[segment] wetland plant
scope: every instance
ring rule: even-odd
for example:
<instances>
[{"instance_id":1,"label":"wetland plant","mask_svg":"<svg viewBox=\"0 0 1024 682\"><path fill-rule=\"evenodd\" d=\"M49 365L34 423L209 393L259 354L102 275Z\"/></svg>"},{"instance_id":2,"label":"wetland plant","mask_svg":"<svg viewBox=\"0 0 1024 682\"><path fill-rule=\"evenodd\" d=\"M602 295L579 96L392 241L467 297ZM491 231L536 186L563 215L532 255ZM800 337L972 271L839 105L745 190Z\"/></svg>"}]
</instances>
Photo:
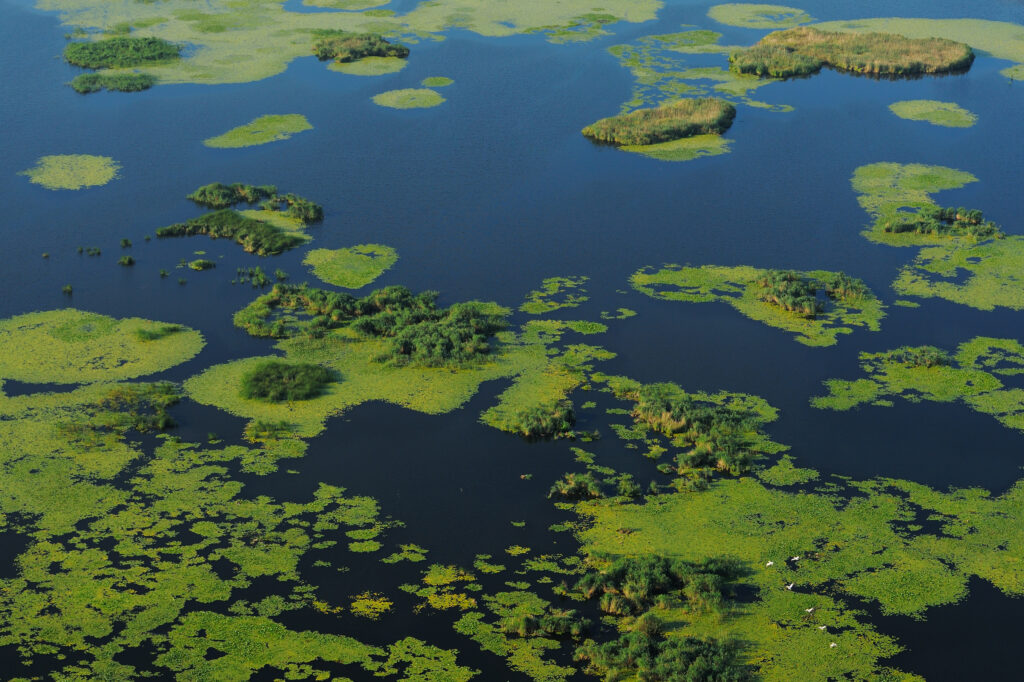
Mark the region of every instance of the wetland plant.
<instances>
[{"instance_id":1,"label":"wetland plant","mask_svg":"<svg viewBox=\"0 0 1024 682\"><path fill-rule=\"evenodd\" d=\"M123 255L118 259L117 263L122 266L132 266L135 264L135 260L132 256L128 255Z\"/></svg>"},{"instance_id":2,"label":"wetland plant","mask_svg":"<svg viewBox=\"0 0 1024 682\"><path fill-rule=\"evenodd\" d=\"M137 73L107 73L101 74L90 73L77 75L70 83L71 88L81 94L88 94L100 91L104 89L121 92L137 92L149 89L157 82L157 78L149 74Z\"/></svg>"},{"instance_id":3,"label":"wetland plant","mask_svg":"<svg viewBox=\"0 0 1024 682\"><path fill-rule=\"evenodd\" d=\"M336 30L320 30L313 33L317 40L313 43L312 51L320 61L333 60L339 63L353 62L366 57L389 57L406 58L409 54L409 48L404 45L396 43L391 43L378 33L358 33Z\"/></svg>"},{"instance_id":4,"label":"wetland plant","mask_svg":"<svg viewBox=\"0 0 1024 682\"><path fill-rule=\"evenodd\" d=\"M965 236L980 240L995 238L1003 238L1004 234L994 222L985 220L982 211L976 209L930 206L925 206L915 213L898 212L895 218L885 220L882 225L885 232L894 234L907 233L954 237Z\"/></svg>"},{"instance_id":5,"label":"wetland plant","mask_svg":"<svg viewBox=\"0 0 1024 682\"><path fill-rule=\"evenodd\" d=\"M307 400L318 396L326 386L334 380L331 371L319 365L307 363L291 363L274 360L267 360L256 365L242 376L241 387L241 394L243 398L273 402Z\"/></svg>"},{"instance_id":6,"label":"wetland plant","mask_svg":"<svg viewBox=\"0 0 1024 682\"><path fill-rule=\"evenodd\" d=\"M189 268L196 271L201 271L214 268L216 265L213 261L206 259L196 259L188 263Z\"/></svg>"},{"instance_id":7,"label":"wetland plant","mask_svg":"<svg viewBox=\"0 0 1024 682\"><path fill-rule=\"evenodd\" d=\"M599 142L617 145L649 145L699 135L724 133L731 125L737 111L732 104L720 98L707 97L684 99L668 103L655 108L640 109L626 114L602 119L582 129L583 135Z\"/></svg>"},{"instance_id":8,"label":"wetland plant","mask_svg":"<svg viewBox=\"0 0 1024 682\"><path fill-rule=\"evenodd\" d=\"M132 37L118 37L86 42L72 42L65 47L64 54L65 60L74 65L92 69L133 67L176 59L180 56L181 46L159 38L151 37L136 38Z\"/></svg>"},{"instance_id":9,"label":"wetland plant","mask_svg":"<svg viewBox=\"0 0 1024 682\"><path fill-rule=\"evenodd\" d=\"M156 236L161 238L182 236L207 235L214 239L221 238L231 239L242 246L245 251L261 256L276 255L305 242L303 237L285 231L278 227L243 215L231 209L223 209L180 223L174 224L156 229Z\"/></svg>"},{"instance_id":10,"label":"wetland plant","mask_svg":"<svg viewBox=\"0 0 1024 682\"><path fill-rule=\"evenodd\" d=\"M604 497L601 484L590 471L583 473L567 473L552 485L547 496L550 499L558 498L572 500L583 500Z\"/></svg>"}]
</instances>

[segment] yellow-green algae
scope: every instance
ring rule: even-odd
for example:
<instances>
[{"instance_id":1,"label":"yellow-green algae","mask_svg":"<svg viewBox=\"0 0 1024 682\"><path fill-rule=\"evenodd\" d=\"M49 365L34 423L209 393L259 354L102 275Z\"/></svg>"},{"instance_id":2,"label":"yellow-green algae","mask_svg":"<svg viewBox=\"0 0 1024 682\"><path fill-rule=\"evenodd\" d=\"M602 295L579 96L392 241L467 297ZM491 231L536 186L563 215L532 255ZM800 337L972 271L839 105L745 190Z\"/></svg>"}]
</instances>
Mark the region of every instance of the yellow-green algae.
<instances>
[{"instance_id":1,"label":"yellow-green algae","mask_svg":"<svg viewBox=\"0 0 1024 682\"><path fill-rule=\"evenodd\" d=\"M984 52L996 58L1012 61L1017 63L1002 70L1002 74L1010 79L1020 78L1024 71L1024 27L1016 23L976 19L934 19L893 17L829 22L815 24L816 28L827 31L895 33L910 38L945 38L966 44L978 51Z\"/></svg>"},{"instance_id":2,"label":"yellow-green algae","mask_svg":"<svg viewBox=\"0 0 1024 682\"><path fill-rule=\"evenodd\" d=\"M767 29L781 29L788 28L813 21L812 17L799 8L767 4L729 3L714 6L709 9L708 16L712 19L725 25L748 28Z\"/></svg>"},{"instance_id":3,"label":"yellow-green algae","mask_svg":"<svg viewBox=\"0 0 1024 682\"><path fill-rule=\"evenodd\" d=\"M351 75L362 76L376 76L397 73L407 66L409 60L396 57L366 57L350 62L343 62L332 61L328 66L329 70Z\"/></svg>"},{"instance_id":4,"label":"yellow-green algae","mask_svg":"<svg viewBox=\"0 0 1024 682\"><path fill-rule=\"evenodd\" d=\"M454 80L448 77L438 76L428 77L421 81L422 86L431 88L438 87L445 87L454 83Z\"/></svg>"},{"instance_id":5,"label":"yellow-green algae","mask_svg":"<svg viewBox=\"0 0 1024 682\"><path fill-rule=\"evenodd\" d=\"M604 33L600 27L615 21L643 22L654 19L662 4L659 0L612 0L603 3L599 16L592 16L594 3L587 0L568 0L556 3L533 0L526 2L500 3L477 0L439 0L423 2L402 16L383 16L380 10L305 13L286 11L281 0L210 0L199 9L189 0L168 0L158 3L130 2L98 5L94 0L37 0L37 9L58 12L64 25L90 32L108 32L119 26L134 26L133 35L158 37L173 42L190 44L191 50L175 63L139 69L157 77L161 83L232 83L258 80L282 73L293 59L311 55L312 30L343 30L357 32L375 32L410 43L415 39L442 39L449 29L465 29L482 36L501 37L540 31L556 42L594 38Z\"/></svg>"},{"instance_id":6,"label":"yellow-green algae","mask_svg":"<svg viewBox=\"0 0 1024 682\"><path fill-rule=\"evenodd\" d=\"M860 353L860 366L868 377L851 381L835 379L824 382L830 394L810 399L812 406L824 409L845 410L865 404L891 406L893 398L899 397L912 402L928 401L941 402L962 401L976 411L991 415L1008 427L1024 430L1024 390L1004 386L999 377L1016 376L1024 373L1024 347L1017 340L977 337L960 345L947 364L921 366L884 353Z\"/></svg>"},{"instance_id":7,"label":"yellow-green algae","mask_svg":"<svg viewBox=\"0 0 1024 682\"><path fill-rule=\"evenodd\" d=\"M389 91L375 95L373 99L374 103L380 106L397 109L430 108L438 106L447 100L435 91L428 88L408 88Z\"/></svg>"},{"instance_id":8,"label":"yellow-green algae","mask_svg":"<svg viewBox=\"0 0 1024 682\"><path fill-rule=\"evenodd\" d=\"M901 118L918 121L925 121L937 126L964 128L973 126L977 120L976 115L954 103L934 100L906 100L893 103L888 107L894 114Z\"/></svg>"},{"instance_id":9,"label":"yellow-green algae","mask_svg":"<svg viewBox=\"0 0 1024 682\"><path fill-rule=\"evenodd\" d=\"M746 266L718 266L708 265L697 267L666 265L659 270L644 268L633 274L630 281L633 288L653 298L686 302L726 302L745 316L763 323L796 334L795 340L807 346L828 346L836 344L839 335L852 333L855 327L862 327L872 331L879 331L881 319L885 316L884 307L880 300L872 294L849 299L833 300L829 308L812 318L806 317L761 300L756 281L766 274L767 270ZM808 271L799 274L806 277L817 279L836 274L824 271Z\"/></svg>"},{"instance_id":10,"label":"yellow-green algae","mask_svg":"<svg viewBox=\"0 0 1024 682\"><path fill-rule=\"evenodd\" d=\"M31 182L52 190L64 189L77 190L86 187L103 186L118 177L121 166L112 157L78 154L73 155L50 155L39 158L33 168L18 173L28 176Z\"/></svg>"},{"instance_id":11,"label":"yellow-green algae","mask_svg":"<svg viewBox=\"0 0 1024 682\"><path fill-rule=\"evenodd\" d=\"M69 308L61 310L29 313L0 321L0 378L36 383L70 384L122 380L161 371L186 361L198 354L204 344L203 336L194 329L136 318L117 319L102 315ZM151 340L143 337L148 334L154 336Z\"/></svg>"},{"instance_id":12,"label":"yellow-green algae","mask_svg":"<svg viewBox=\"0 0 1024 682\"><path fill-rule=\"evenodd\" d=\"M898 233L885 233L884 224L905 209L918 209L937 204L930 196L940 191L959 188L978 180L972 173L941 166L882 162L862 166L856 169L851 181L861 207L873 217L874 221L862 234L872 241L893 246L915 246L939 243L948 243L952 238L947 236L918 234L910 232Z\"/></svg>"},{"instance_id":13,"label":"yellow-green algae","mask_svg":"<svg viewBox=\"0 0 1024 682\"><path fill-rule=\"evenodd\" d=\"M585 287L588 277L584 276L573 276L569 277L551 277L543 280L540 289L530 291L526 297L526 301L519 307L520 311L536 315L564 308L576 307L589 299Z\"/></svg>"},{"instance_id":14,"label":"yellow-green algae","mask_svg":"<svg viewBox=\"0 0 1024 682\"><path fill-rule=\"evenodd\" d=\"M700 135L671 141L647 145L621 146L620 149L663 161L688 161L703 157L720 155L729 152L732 141L719 135Z\"/></svg>"},{"instance_id":15,"label":"yellow-green algae","mask_svg":"<svg viewBox=\"0 0 1024 682\"><path fill-rule=\"evenodd\" d=\"M397 251L391 247L379 244L364 244L335 250L321 249L310 250L302 262L311 267L314 275L325 282L346 288L355 289L368 285L393 266L398 259Z\"/></svg>"},{"instance_id":16,"label":"yellow-green algae","mask_svg":"<svg viewBox=\"0 0 1024 682\"><path fill-rule=\"evenodd\" d=\"M218 148L235 148L255 146L288 139L294 135L313 128L306 118L300 114L287 114L285 115L265 115L255 119L249 123L232 129L221 135L204 140L203 144L209 147Z\"/></svg>"},{"instance_id":17,"label":"yellow-green algae","mask_svg":"<svg viewBox=\"0 0 1024 682\"><path fill-rule=\"evenodd\" d=\"M1016 310L1024 310L1024 236L1013 236L977 244L955 244L923 248L912 264L901 269L892 287L900 294L925 298L936 297L983 310L992 310L996 307L1004 307Z\"/></svg>"}]
</instances>

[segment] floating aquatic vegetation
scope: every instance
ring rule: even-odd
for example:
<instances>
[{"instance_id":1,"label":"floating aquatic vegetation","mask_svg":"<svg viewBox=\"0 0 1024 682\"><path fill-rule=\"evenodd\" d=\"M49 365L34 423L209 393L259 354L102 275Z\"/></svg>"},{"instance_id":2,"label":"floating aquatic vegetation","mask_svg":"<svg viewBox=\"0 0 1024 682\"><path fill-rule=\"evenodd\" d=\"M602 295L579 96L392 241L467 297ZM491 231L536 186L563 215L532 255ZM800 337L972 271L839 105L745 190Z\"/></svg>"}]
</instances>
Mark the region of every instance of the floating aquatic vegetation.
<instances>
[{"instance_id":1,"label":"floating aquatic vegetation","mask_svg":"<svg viewBox=\"0 0 1024 682\"><path fill-rule=\"evenodd\" d=\"M436 107L446 101L444 97L435 91L428 88L404 89L388 91L374 96L373 100L375 104L385 107L399 109L428 108Z\"/></svg>"},{"instance_id":2,"label":"floating aquatic vegetation","mask_svg":"<svg viewBox=\"0 0 1024 682\"><path fill-rule=\"evenodd\" d=\"M973 126L977 120L976 115L954 103L931 100L906 100L893 103L888 108L900 118L918 121L925 121L937 126L964 128Z\"/></svg>"},{"instance_id":3,"label":"floating aquatic vegetation","mask_svg":"<svg viewBox=\"0 0 1024 682\"><path fill-rule=\"evenodd\" d=\"M589 278L585 276L578 276L574 277L555 277L547 278L542 281L541 288L528 293L525 301L518 309L530 314L541 314L564 308L576 307L590 298L586 294L585 284ZM573 293L576 289L580 293Z\"/></svg>"},{"instance_id":4,"label":"floating aquatic vegetation","mask_svg":"<svg viewBox=\"0 0 1024 682\"><path fill-rule=\"evenodd\" d=\"M933 347L905 347L881 353L860 353L860 366L868 377L851 381L835 379L824 382L830 394L810 399L812 406L823 409L846 410L865 404L891 406L893 398L901 398L913 402L927 401L944 402L962 401L974 410L991 415L1008 427L1024 430L1024 390L1005 387L999 378L1024 374L1024 347L1016 340L978 337L960 345L953 356Z\"/></svg>"},{"instance_id":5,"label":"floating aquatic vegetation","mask_svg":"<svg viewBox=\"0 0 1024 682\"><path fill-rule=\"evenodd\" d=\"M900 294L925 298L936 297L983 310L993 310L996 306L1019 310L1024 309L1024 236L1013 236L977 244L954 244L922 248L912 264L903 267L892 287Z\"/></svg>"},{"instance_id":6,"label":"floating aquatic vegetation","mask_svg":"<svg viewBox=\"0 0 1024 682\"><path fill-rule=\"evenodd\" d=\"M232 129L221 135L204 140L203 144L209 147L220 148L237 148L261 145L276 141L286 140L298 133L313 129L306 117L300 114L289 114L285 115L266 115L259 117L248 123Z\"/></svg>"},{"instance_id":7,"label":"floating aquatic vegetation","mask_svg":"<svg viewBox=\"0 0 1024 682\"><path fill-rule=\"evenodd\" d=\"M448 77L438 76L433 77L427 77L421 81L421 85L428 88L445 87L454 83L454 80Z\"/></svg>"},{"instance_id":8,"label":"floating aquatic vegetation","mask_svg":"<svg viewBox=\"0 0 1024 682\"><path fill-rule=\"evenodd\" d=\"M52 190L63 189L77 190L86 187L101 186L118 177L122 166L110 157L79 154L75 155L53 155L40 157L33 168L23 171L19 174L28 176L31 182Z\"/></svg>"},{"instance_id":9,"label":"floating aquatic vegetation","mask_svg":"<svg viewBox=\"0 0 1024 682\"><path fill-rule=\"evenodd\" d=\"M376 76L397 73L407 66L408 60L397 57L366 57L352 62L333 62L327 66L329 70L350 75L363 76Z\"/></svg>"},{"instance_id":10,"label":"floating aquatic vegetation","mask_svg":"<svg viewBox=\"0 0 1024 682\"><path fill-rule=\"evenodd\" d=\"M357 289L369 284L394 265L398 258L397 252L391 247L379 244L364 244L335 250L321 249L310 250L302 262L312 268L314 275L325 282L350 289Z\"/></svg>"},{"instance_id":11,"label":"floating aquatic vegetation","mask_svg":"<svg viewBox=\"0 0 1024 682\"><path fill-rule=\"evenodd\" d=\"M885 312L881 301L861 282L843 274L824 271L810 271L801 273L764 270L747 266L726 267L719 266L684 267L676 265L666 265L660 270L642 269L631 276L631 284L637 290L653 298L688 302L725 302L748 317L795 334L798 342L811 346L827 346L836 344L839 334L850 334L856 326L877 332ZM786 280L786 291L777 292L779 276ZM815 296L819 290L826 294L824 300ZM800 297L794 297L795 288L801 288Z\"/></svg>"},{"instance_id":12,"label":"floating aquatic vegetation","mask_svg":"<svg viewBox=\"0 0 1024 682\"><path fill-rule=\"evenodd\" d=\"M0 377L31 383L71 384L121 380L158 372L186 361L196 355L205 344L200 332L178 325L169 325L139 318L119 319L68 308L60 310L30 313L0 321Z\"/></svg>"},{"instance_id":13,"label":"floating aquatic vegetation","mask_svg":"<svg viewBox=\"0 0 1024 682\"><path fill-rule=\"evenodd\" d=\"M733 141L718 135L699 135L691 137L665 142L646 145L628 145L620 147L621 150L638 154L662 161L688 161L709 156L715 156L728 153Z\"/></svg>"},{"instance_id":14,"label":"floating aquatic vegetation","mask_svg":"<svg viewBox=\"0 0 1024 682\"><path fill-rule=\"evenodd\" d=\"M791 27L814 20L807 13L800 9L786 6L765 4L729 3L712 6L708 12L708 17L720 23L731 26L761 29L779 29Z\"/></svg>"}]
</instances>

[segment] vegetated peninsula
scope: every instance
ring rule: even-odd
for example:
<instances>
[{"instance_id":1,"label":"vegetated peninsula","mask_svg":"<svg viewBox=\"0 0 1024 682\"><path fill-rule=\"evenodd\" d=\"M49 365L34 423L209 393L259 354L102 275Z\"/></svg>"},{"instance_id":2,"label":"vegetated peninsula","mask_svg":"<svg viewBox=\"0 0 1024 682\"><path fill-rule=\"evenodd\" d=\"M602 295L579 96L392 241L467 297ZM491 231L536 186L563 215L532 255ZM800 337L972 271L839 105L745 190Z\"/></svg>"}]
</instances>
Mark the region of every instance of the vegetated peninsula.
<instances>
[{"instance_id":1,"label":"vegetated peninsula","mask_svg":"<svg viewBox=\"0 0 1024 682\"><path fill-rule=\"evenodd\" d=\"M596 141L619 146L624 145L632 146L656 144L699 135L724 133L731 125L736 113L734 105L720 98L707 97L684 99L664 104L658 107L641 109L622 115L604 118L582 129L582 134Z\"/></svg>"},{"instance_id":2,"label":"vegetated peninsula","mask_svg":"<svg viewBox=\"0 0 1024 682\"><path fill-rule=\"evenodd\" d=\"M246 251L260 256L275 255L305 242L308 238L301 231L306 225L323 220L323 211L321 206L295 194L278 192L275 186L256 186L237 183L230 185L215 183L199 188L187 197L197 204L217 210L187 221L156 229L156 237L171 237L204 234L214 238L228 238L243 246ZM239 203L260 204L260 210L239 211L229 208Z\"/></svg>"},{"instance_id":3,"label":"vegetated peninsula","mask_svg":"<svg viewBox=\"0 0 1024 682\"><path fill-rule=\"evenodd\" d=\"M384 57L407 58L410 52L407 46L397 43L391 43L378 33L359 33L337 30L321 30L313 33L316 38L312 48L314 54L322 61L332 60L338 63L347 63L370 57Z\"/></svg>"},{"instance_id":4,"label":"vegetated peninsula","mask_svg":"<svg viewBox=\"0 0 1024 682\"><path fill-rule=\"evenodd\" d=\"M907 38L896 34L827 32L811 27L798 27L770 33L753 46L733 51L729 58L731 69L737 73L776 78L811 75L825 66L841 71L895 77L955 72L967 70L974 60L974 52L968 45L943 38Z\"/></svg>"},{"instance_id":5,"label":"vegetated peninsula","mask_svg":"<svg viewBox=\"0 0 1024 682\"><path fill-rule=\"evenodd\" d=\"M181 46L159 38L116 37L97 41L71 43L65 47L64 58L68 63L90 69L122 69L168 62L180 58ZM71 81L71 85L78 93L86 94L105 89L127 92L133 92L147 89L156 83L156 78L149 73L116 72L81 74Z\"/></svg>"}]
</instances>

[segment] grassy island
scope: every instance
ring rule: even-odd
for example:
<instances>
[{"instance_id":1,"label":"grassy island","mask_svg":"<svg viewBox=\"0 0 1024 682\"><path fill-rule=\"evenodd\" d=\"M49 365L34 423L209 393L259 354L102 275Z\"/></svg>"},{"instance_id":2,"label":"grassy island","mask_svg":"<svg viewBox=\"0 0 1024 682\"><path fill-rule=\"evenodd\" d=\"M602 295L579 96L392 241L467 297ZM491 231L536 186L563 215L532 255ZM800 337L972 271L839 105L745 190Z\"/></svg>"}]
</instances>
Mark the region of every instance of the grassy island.
<instances>
[{"instance_id":1,"label":"grassy island","mask_svg":"<svg viewBox=\"0 0 1024 682\"><path fill-rule=\"evenodd\" d=\"M840 71L894 77L955 72L969 69L974 59L974 53L968 45L943 38L907 38L896 34L827 32L813 27L796 27L791 29L770 33L752 47L733 51L729 57L731 69L738 73L774 78L810 75L816 73L825 65Z\"/></svg>"},{"instance_id":2,"label":"grassy island","mask_svg":"<svg viewBox=\"0 0 1024 682\"><path fill-rule=\"evenodd\" d=\"M582 134L596 141L616 145L648 145L667 142L698 135L721 134L731 126L736 112L734 105L724 100L713 97L678 100L655 108L641 109L622 115L602 119L582 129Z\"/></svg>"},{"instance_id":3,"label":"grassy island","mask_svg":"<svg viewBox=\"0 0 1024 682\"><path fill-rule=\"evenodd\" d=\"M312 126L302 114L286 114L284 115L266 115L259 117L248 123L232 129L220 135L206 139L203 143L206 147L219 148L240 148L254 146L290 139L293 135L312 129Z\"/></svg>"},{"instance_id":4,"label":"grassy island","mask_svg":"<svg viewBox=\"0 0 1024 682\"><path fill-rule=\"evenodd\" d=\"M321 30L314 33L317 39L312 46L313 53L322 61L333 60L338 63L344 63L356 61L368 57L384 57L407 58L410 52L409 48L401 44L393 44L377 33L358 33L336 30Z\"/></svg>"},{"instance_id":5,"label":"grassy island","mask_svg":"<svg viewBox=\"0 0 1024 682\"><path fill-rule=\"evenodd\" d=\"M119 176L121 165L111 157L79 154L71 155L50 155L41 157L33 168L21 172L18 174L28 176L31 182L52 190L64 189L75 190L88 187L104 185Z\"/></svg>"},{"instance_id":6,"label":"grassy island","mask_svg":"<svg viewBox=\"0 0 1024 682\"><path fill-rule=\"evenodd\" d=\"M231 239L242 246L245 251L261 256L275 255L306 242L302 235L292 234L272 224L251 218L231 209L224 209L183 222L156 229L156 237L172 237L202 235L207 235L214 239L223 238Z\"/></svg>"},{"instance_id":7,"label":"grassy island","mask_svg":"<svg viewBox=\"0 0 1024 682\"><path fill-rule=\"evenodd\" d=\"M156 83L157 79L152 75L140 73L106 73L100 74L91 73L77 75L70 83L71 87L80 94L87 94L100 91L104 89L122 92L136 92L148 89Z\"/></svg>"},{"instance_id":8,"label":"grassy island","mask_svg":"<svg viewBox=\"0 0 1024 682\"><path fill-rule=\"evenodd\" d=\"M64 57L70 64L93 69L116 68L127 68L169 61L180 57L181 49L179 45L154 37L137 38L129 37L117 37L90 42L74 42L67 45L64 51Z\"/></svg>"}]
</instances>

